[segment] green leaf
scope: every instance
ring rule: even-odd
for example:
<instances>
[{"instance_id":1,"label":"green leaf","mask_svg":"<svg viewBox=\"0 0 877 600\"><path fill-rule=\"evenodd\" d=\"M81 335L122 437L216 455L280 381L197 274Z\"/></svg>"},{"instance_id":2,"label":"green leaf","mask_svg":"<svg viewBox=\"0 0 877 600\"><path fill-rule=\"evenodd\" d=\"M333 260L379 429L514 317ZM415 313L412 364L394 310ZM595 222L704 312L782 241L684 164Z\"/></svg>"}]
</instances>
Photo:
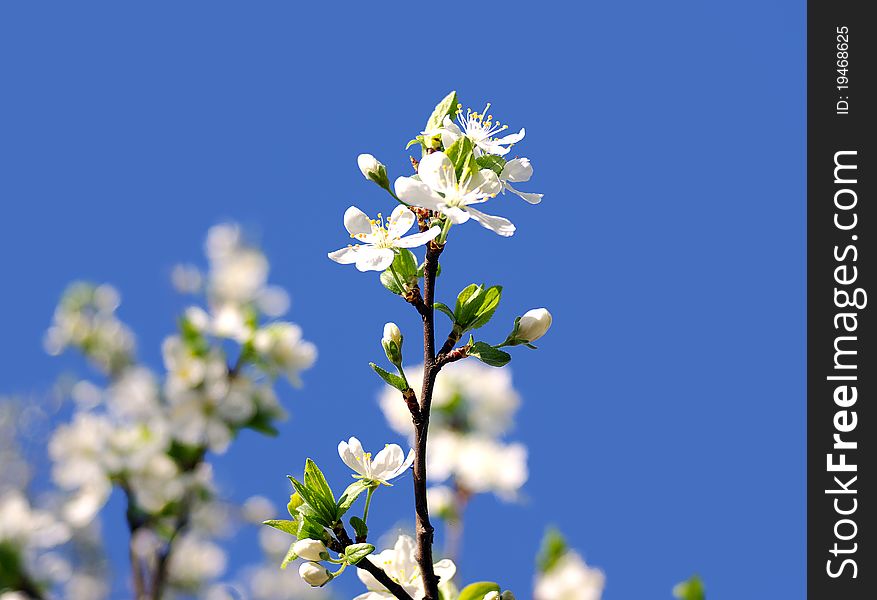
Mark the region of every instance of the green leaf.
<instances>
[{"instance_id":1,"label":"green leaf","mask_svg":"<svg viewBox=\"0 0 877 600\"><path fill-rule=\"evenodd\" d=\"M344 553L345 557L350 565L354 565L376 550L374 545L366 543L361 543L357 544L353 544L345 548Z\"/></svg>"},{"instance_id":2,"label":"green leaf","mask_svg":"<svg viewBox=\"0 0 877 600\"><path fill-rule=\"evenodd\" d=\"M404 391L408 387L404 379L383 369L374 363L369 363L370 367L389 385L400 391Z\"/></svg>"},{"instance_id":3,"label":"green leaf","mask_svg":"<svg viewBox=\"0 0 877 600\"><path fill-rule=\"evenodd\" d=\"M456 176L460 182L463 178L463 173L466 166L470 164L473 159L473 155L474 147L470 139L466 136L461 136L445 152L446 155L454 165Z\"/></svg>"},{"instance_id":4,"label":"green leaf","mask_svg":"<svg viewBox=\"0 0 877 600\"><path fill-rule=\"evenodd\" d=\"M705 589L702 580L696 574L686 581L678 584L673 588L673 595L680 600L705 600Z\"/></svg>"},{"instance_id":5,"label":"green leaf","mask_svg":"<svg viewBox=\"0 0 877 600\"><path fill-rule=\"evenodd\" d=\"M500 156L496 155L483 155L475 159L477 164L480 169L489 169L498 175L500 175L506 163L506 160Z\"/></svg>"},{"instance_id":6,"label":"green leaf","mask_svg":"<svg viewBox=\"0 0 877 600\"><path fill-rule=\"evenodd\" d=\"M339 519L342 515L348 511L360 494L367 490L368 486L361 480L358 480L348 486L340 497L338 502L336 514Z\"/></svg>"},{"instance_id":7,"label":"green leaf","mask_svg":"<svg viewBox=\"0 0 877 600\"><path fill-rule=\"evenodd\" d=\"M453 311L449 307L443 303L439 302L434 302L434 308L439 311L446 315L454 324L456 321Z\"/></svg>"},{"instance_id":8,"label":"green leaf","mask_svg":"<svg viewBox=\"0 0 877 600\"><path fill-rule=\"evenodd\" d=\"M487 593L494 592L500 592L501 590L500 586L494 582L478 582L467 585L461 592L457 600L482 600Z\"/></svg>"},{"instance_id":9,"label":"green leaf","mask_svg":"<svg viewBox=\"0 0 877 600\"><path fill-rule=\"evenodd\" d=\"M357 539L366 539L368 534L368 528L365 522L359 517L354 516L350 518L350 523L353 528Z\"/></svg>"},{"instance_id":10,"label":"green leaf","mask_svg":"<svg viewBox=\"0 0 877 600\"><path fill-rule=\"evenodd\" d=\"M499 305L502 293L502 286L492 286L483 292L480 296L479 305L474 320L468 324L468 329L477 329L489 322Z\"/></svg>"},{"instance_id":11,"label":"green leaf","mask_svg":"<svg viewBox=\"0 0 877 600\"><path fill-rule=\"evenodd\" d=\"M327 504L320 494L311 489L291 476L288 476L294 488L304 501L297 509L298 513L304 516L307 516L319 522L323 525L330 526L335 519L335 503Z\"/></svg>"},{"instance_id":12,"label":"green leaf","mask_svg":"<svg viewBox=\"0 0 877 600\"><path fill-rule=\"evenodd\" d=\"M398 285L397 277L404 287L405 285L413 287L416 284L419 277L417 259L411 250L401 249L392 262L392 267L395 271L396 277L389 268L380 274L380 280L383 285L394 294L400 295L404 294L404 290Z\"/></svg>"},{"instance_id":13,"label":"green leaf","mask_svg":"<svg viewBox=\"0 0 877 600\"><path fill-rule=\"evenodd\" d=\"M297 554L294 552L293 547L295 543L294 541L290 546L280 566L281 569L286 569L290 562L298 558Z\"/></svg>"},{"instance_id":14,"label":"green leaf","mask_svg":"<svg viewBox=\"0 0 877 600\"><path fill-rule=\"evenodd\" d=\"M508 363L512 358L509 354L490 345L484 342L476 342L468 351L468 356L473 356L490 366L497 367L501 367Z\"/></svg>"},{"instance_id":15,"label":"green leaf","mask_svg":"<svg viewBox=\"0 0 877 600\"><path fill-rule=\"evenodd\" d=\"M319 522L310 516L303 516L299 524L299 528L296 535L298 539L312 539L326 541L327 537L324 523Z\"/></svg>"},{"instance_id":16,"label":"green leaf","mask_svg":"<svg viewBox=\"0 0 877 600\"><path fill-rule=\"evenodd\" d=\"M292 535L297 535L299 524L296 520L265 520L263 524L274 528L289 534Z\"/></svg>"},{"instance_id":17,"label":"green leaf","mask_svg":"<svg viewBox=\"0 0 877 600\"><path fill-rule=\"evenodd\" d=\"M458 102L456 92L452 91L438 103L429 118L426 124L425 130L428 131L436 129L440 127L445 116L451 116L455 114Z\"/></svg>"},{"instance_id":18,"label":"green leaf","mask_svg":"<svg viewBox=\"0 0 877 600\"><path fill-rule=\"evenodd\" d=\"M423 144L423 139L424 139L422 135L418 135L413 139L408 142L405 148L405 150L407 150L412 146L416 144Z\"/></svg>"},{"instance_id":19,"label":"green leaf","mask_svg":"<svg viewBox=\"0 0 877 600\"><path fill-rule=\"evenodd\" d=\"M546 532L543 538L537 559L537 565L540 573L546 573L551 570L568 549L567 543L561 533L556 528L550 528Z\"/></svg>"},{"instance_id":20,"label":"green leaf","mask_svg":"<svg viewBox=\"0 0 877 600\"><path fill-rule=\"evenodd\" d=\"M458 322L462 322L464 315L464 307L469 301L471 297L480 291L482 286L475 284L470 284L459 293L455 304L454 313L456 316Z\"/></svg>"},{"instance_id":21,"label":"green leaf","mask_svg":"<svg viewBox=\"0 0 877 600\"><path fill-rule=\"evenodd\" d=\"M332 490L323 474L316 464L312 459L308 458L306 461L304 476L304 482L307 487L314 492L315 496L325 504L335 508L336 502Z\"/></svg>"}]
</instances>

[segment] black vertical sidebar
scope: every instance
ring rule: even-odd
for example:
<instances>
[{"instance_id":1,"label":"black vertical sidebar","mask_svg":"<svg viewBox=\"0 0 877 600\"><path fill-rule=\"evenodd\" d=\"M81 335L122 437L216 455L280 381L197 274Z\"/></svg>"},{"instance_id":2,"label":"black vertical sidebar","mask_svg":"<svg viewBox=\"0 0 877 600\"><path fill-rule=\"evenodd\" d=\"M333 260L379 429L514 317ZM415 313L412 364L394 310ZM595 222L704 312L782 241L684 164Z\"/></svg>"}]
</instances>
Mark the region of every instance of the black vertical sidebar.
<instances>
[{"instance_id":1,"label":"black vertical sidebar","mask_svg":"<svg viewBox=\"0 0 877 600\"><path fill-rule=\"evenodd\" d=\"M877 490L877 425L877 412L872 405L877 401L877 343L872 302L876 302L874 240L877 235L875 133L877 102L875 92L877 23L867 17L873 7L868 2L812 0L808 3L807 82L807 197L807 329L807 576L808 598L815 600L877 600L877 533L874 529L877 495L863 490Z\"/></svg>"}]
</instances>

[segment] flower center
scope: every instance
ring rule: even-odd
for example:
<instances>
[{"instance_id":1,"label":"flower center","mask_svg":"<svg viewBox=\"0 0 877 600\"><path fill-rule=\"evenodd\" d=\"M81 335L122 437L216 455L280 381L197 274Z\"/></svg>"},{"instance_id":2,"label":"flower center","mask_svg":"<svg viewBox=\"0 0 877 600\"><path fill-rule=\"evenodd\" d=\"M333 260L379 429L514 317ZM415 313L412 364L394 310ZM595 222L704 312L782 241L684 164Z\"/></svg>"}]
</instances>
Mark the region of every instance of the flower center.
<instances>
[{"instance_id":1,"label":"flower center","mask_svg":"<svg viewBox=\"0 0 877 600\"><path fill-rule=\"evenodd\" d=\"M491 104L487 103L482 113L474 111L470 108L467 108L465 118L462 112L462 105L458 104L457 113L457 120L461 128L476 144L490 139L500 132L508 128L508 125L503 125L498 121L494 122L492 115L488 113Z\"/></svg>"}]
</instances>

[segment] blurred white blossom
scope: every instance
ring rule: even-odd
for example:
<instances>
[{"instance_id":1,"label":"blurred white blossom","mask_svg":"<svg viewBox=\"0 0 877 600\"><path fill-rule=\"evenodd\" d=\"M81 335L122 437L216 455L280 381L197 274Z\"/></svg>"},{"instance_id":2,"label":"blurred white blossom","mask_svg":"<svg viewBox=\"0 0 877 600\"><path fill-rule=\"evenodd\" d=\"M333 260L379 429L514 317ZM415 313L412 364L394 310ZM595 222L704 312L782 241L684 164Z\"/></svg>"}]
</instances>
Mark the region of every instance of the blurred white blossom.
<instances>
[{"instance_id":1,"label":"blurred white blossom","mask_svg":"<svg viewBox=\"0 0 877 600\"><path fill-rule=\"evenodd\" d=\"M568 550L548 571L537 576L534 592L534 600L600 600L605 582L605 577L602 571L588 566L578 553Z\"/></svg>"}]
</instances>

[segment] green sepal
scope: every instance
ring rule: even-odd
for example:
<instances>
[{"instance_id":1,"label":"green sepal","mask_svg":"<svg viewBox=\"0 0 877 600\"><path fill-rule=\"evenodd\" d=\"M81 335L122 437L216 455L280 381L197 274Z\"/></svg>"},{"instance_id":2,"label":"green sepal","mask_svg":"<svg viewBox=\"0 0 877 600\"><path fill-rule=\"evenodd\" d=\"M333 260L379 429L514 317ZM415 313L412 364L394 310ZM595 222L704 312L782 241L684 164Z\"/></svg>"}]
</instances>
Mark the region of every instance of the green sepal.
<instances>
[{"instance_id":1,"label":"green sepal","mask_svg":"<svg viewBox=\"0 0 877 600\"><path fill-rule=\"evenodd\" d=\"M374 363L369 363L370 367L389 385L400 391L405 391L408 387L404 379L397 375L388 372Z\"/></svg>"},{"instance_id":2,"label":"green sepal","mask_svg":"<svg viewBox=\"0 0 877 600\"><path fill-rule=\"evenodd\" d=\"M357 516L352 516L349 521L354 530L356 539L359 540L366 540L368 533L368 529L367 525L361 518Z\"/></svg>"},{"instance_id":3,"label":"green sepal","mask_svg":"<svg viewBox=\"0 0 877 600\"><path fill-rule=\"evenodd\" d=\"M374 552L375 548L372 544L364 543L358 543L346 547L344 551L344 556L349 565L355 565L370 554Z\"/></svg>"},{"instance_id":4,"label":"green sepal","mask_svg":"<svg viewBox=\"0 0 877 600\"><path fill-rule=\"evenodd\" d=\"M497 367L501 367L507 364L511 359L511 355L484 342L475 342L467 352L468 355L477 358L489 366Z\"/></svg>"},{"instance_id":5,"label":"green sepal","mask_svg":"<svg viewBox=\"0 0 877 600\"><path fill-rule=\"evenodd\" d=\"M458 600L482 600L484 596L491 592L500 592L501 590L500 586L494 582L477 582L468 585L462 589L457 599Z\"/></svg>"}]
</instances>

